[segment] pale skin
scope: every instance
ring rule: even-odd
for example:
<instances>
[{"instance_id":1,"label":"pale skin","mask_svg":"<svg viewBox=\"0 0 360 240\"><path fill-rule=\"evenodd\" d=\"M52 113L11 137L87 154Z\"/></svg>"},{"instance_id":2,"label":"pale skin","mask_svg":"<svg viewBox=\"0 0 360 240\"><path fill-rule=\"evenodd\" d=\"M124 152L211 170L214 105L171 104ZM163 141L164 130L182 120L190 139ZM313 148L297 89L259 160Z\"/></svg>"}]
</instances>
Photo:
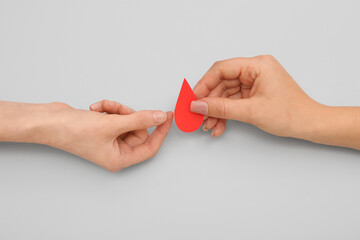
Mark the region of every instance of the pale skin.
<instances>
[{"instance_id":1,"label":"pale skin","mask_svg":"<svg viewBox=\"0 0 360 240\"><path fill-rule=\"evenodd\" d=\"M216 137L222 135L226 127L226 120L230 119L250 123L267 132L279 136L299 138L318 143L352 148L360 150L360 107L332 107L318 103L307 95L274 57L266 55L249 58L235 58L216 62L195 86L194 92L199 100L191 103L191 111L205 115L205 120L203 126L203 130L212 130L212 136Z\"/></svg>"},{"instance_id":2,"label":"pale skin","mask_svg":"<svg viewBox=\"0 0 360 240\"><path fill-rule=\"evenodd\" d=\"M103 100L90 106L90 111L75 109L64 103L35 104L6 102L0 102L0 141L17 142L26 142L43 144L58 148L77 155L114 172L141 162L152 157L157 153L170 129L173 115L172 112L154 111L149 110L136 112L130 108L117 102L107 100ZM157 126L155 130L149 136L147 128Z\"/></svg>"},{"instance_id":3,"label":"pale skin","mask_svg":"<svg viewBox=\"0 0 360 240\"><path fill-rule=\"evenodd\" d=\"M279 136L299 138L318 143L352 148L360 150L360 107L333 107L320 104L308 96L273 56L259 56L250 58L237 58L216 62L202 78L194 88L194 92L198 100L191 103L190 110L204 115L203 130L212 130L212 137L218 137L224 133L227 119L250 123L267 132ZM153 157L158 151L171 127L173 113L153 110L136 111L120 103L108 100L104 100L90 106L90 111L75 109L64 103L32 104L0 101L0 142L26 142L43 144L58 148L79 156L114 172L146 160ZM150 136L147 129L156 125L155 129Z\"/></svg>"}]
</instances>

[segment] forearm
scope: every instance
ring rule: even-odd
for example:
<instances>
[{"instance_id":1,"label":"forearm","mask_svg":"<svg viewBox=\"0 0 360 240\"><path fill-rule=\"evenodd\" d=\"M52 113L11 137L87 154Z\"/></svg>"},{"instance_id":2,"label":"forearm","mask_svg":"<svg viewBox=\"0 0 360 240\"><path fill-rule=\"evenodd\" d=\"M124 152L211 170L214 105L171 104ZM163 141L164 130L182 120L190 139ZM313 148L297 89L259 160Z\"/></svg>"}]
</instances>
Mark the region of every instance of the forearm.
<instances>
[{"instance_id":1,"label":"forearm","mask_svg":"<svg viewBox=\"0 0 360 240\"><path fill-rule=\"evenodd\" d=\"M46 132L50 125L53 125L54 119L50 112L49 112L47 104L32 104L24 103L8 102L0 101L0 141L13 142L26 142L39 143L46 144L48 140L48 135Z\"/></svg>"},{"instance_id":2,"label":"forearm","mask_svg":"<svg viewBox=\"0 0 360 240\"><path fill-rule=\"evenodd\" d=\"M346 147L352 148L360 150L360 107L330 107L324 105L320 108L309 117L312 119L304 129L309 129L302 132L300 139L301 138L314 142L324 144Z\"/></svg>"}]
</instances>

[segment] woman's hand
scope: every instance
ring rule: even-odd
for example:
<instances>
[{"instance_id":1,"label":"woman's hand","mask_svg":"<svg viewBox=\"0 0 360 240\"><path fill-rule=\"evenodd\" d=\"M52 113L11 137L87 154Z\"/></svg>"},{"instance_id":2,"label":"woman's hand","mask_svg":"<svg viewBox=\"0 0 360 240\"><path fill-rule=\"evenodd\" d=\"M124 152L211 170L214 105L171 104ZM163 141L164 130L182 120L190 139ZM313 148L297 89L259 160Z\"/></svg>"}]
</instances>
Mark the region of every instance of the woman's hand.
<instances>
[{"instance_id":1,"label":"woman's hand","mask_svg":"<svg viewBox=\"0 0 360 240\"><path fill-rule=\"evenodd\" d=\"M205 115L206 119L203 126L204 130L212 129L212 136L219 136L225 131L226 119L231 119L250 123L269 133L280 136L299 138L319 143L360 149L360 107L333 107L324 105L315 101L306 94L273 56L259 56L250 58L237 58L216 62L193 89L198 100L191 103L191 111Z\"/></svg>"},{"instance_id":2,"label":"woman's hand","mask_svg":"<svg viewBox=\"0 0 360 240\"><path fill-rule=\"evenodd\" d=\"M197 84L193 90L199 101L191 103L191 111L203 114L209 117L205 120L203 128L206 130L212 129L212 136L219 136L224 132L226 124L226 119L231 119L250 123L272 134L283 136L291 136L295 135L300 131L304 131L308 125L312 123L312 118L323 106L310 98L296 83L292 78L274 57L270 56L260 56L251 58L237 58L216 62Z\"/></svg>"},{"instance_id":3,"label":"woman's hand","mask_svg":"<svg viewBox=\"0 0 360 240\"><path fill-rule=\"evenodd\" d=\"M29 142L44 144L58 148L82 157L111 171L117 171L123 168L136 164L152 157L157 153L170 129L173 115L172 112L152 111L148 110L136 112L128 107L112 101L104 100L90 106L91 111L75 109L63 103L37 104L33 104L0 102L0 141ZM146 128L157 126L153 133L149 136Z\"/></svg>"}]
</instances>

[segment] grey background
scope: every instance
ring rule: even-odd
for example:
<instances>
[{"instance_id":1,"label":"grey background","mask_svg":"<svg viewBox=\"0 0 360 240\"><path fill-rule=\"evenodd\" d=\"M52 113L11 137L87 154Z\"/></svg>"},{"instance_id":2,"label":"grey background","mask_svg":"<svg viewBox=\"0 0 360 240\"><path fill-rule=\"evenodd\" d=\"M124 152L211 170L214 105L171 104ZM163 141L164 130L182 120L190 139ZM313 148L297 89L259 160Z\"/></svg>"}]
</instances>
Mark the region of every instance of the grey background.
<instances>
[{"instance_id":1,"label":"grey background","mask_svg":"<svg viewBox=\"0 0 360 240\"><path fill-rule=\"evenodd\" d=\"M0 239L341 239L360 239L360 153L354 150L313 144L305 141L271 136L250 125L230 121L225 135L215 140L202 131L189 134L181 133L174 124L158 156L144 163L116 173L110 173L93 164L70 154L45 146L30 144L0 143ZM88 108L89 104L105 98L119 101L138 110L147 109L173 110L184 76L193 87L214 61L232 57L271 54L277 58L310 96L327 105L360 105L358 67L360 62L359 1L129 1L63 1L32 1L0 0L0 98L7 101L38 102L62 101L78 108Z\"/></svg>"}]
</instances>

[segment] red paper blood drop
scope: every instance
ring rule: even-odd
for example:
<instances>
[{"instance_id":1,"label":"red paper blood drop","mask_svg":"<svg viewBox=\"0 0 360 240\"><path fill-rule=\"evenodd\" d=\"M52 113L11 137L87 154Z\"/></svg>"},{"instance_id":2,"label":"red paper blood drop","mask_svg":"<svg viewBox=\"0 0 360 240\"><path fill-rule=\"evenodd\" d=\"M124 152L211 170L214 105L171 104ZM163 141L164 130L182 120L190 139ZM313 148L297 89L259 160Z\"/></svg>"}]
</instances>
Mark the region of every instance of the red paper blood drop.
<instances>
[{"instance_id":1,"label":"red paper blood drop","mask_svg":"<svg viewBox=\"0 0 360 240\"><path fill-rule=\"evenodd\" d=\"M203 115L191 112L190 109L190 105L192 101L196 101L197 99L187 81L184 79L180 92L176 105L174 113L176 125L178 126L178 128L184 132L192 132L197 130L201 125L203 121Z\"/></svg>"}]
</instances>

